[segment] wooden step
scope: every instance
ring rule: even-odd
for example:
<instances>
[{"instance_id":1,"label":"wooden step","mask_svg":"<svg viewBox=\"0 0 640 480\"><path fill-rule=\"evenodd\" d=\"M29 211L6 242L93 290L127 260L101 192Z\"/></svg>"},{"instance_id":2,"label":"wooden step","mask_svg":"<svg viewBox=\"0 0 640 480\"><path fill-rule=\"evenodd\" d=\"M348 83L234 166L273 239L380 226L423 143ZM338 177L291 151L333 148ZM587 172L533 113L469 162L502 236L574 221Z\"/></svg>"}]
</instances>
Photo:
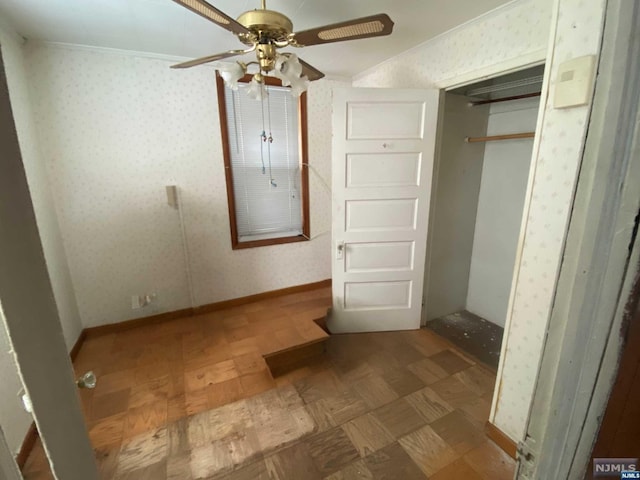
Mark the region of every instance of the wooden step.
<instances>
[{"instance_id":1,"label":"wooden step","mask_svg":"<svg viewBox=\"0 0 640 480\"><path fill-rule=\"evenodd\" d=\"M262 344L261 354L274 377L278 376L305 365L323 354L325 350L325 343L329 337L328 333L319 326L318 322L322 323L323 318L293 323L290 328L281 329L273 333L272 339Z\"/></svg>"}]
</instances>

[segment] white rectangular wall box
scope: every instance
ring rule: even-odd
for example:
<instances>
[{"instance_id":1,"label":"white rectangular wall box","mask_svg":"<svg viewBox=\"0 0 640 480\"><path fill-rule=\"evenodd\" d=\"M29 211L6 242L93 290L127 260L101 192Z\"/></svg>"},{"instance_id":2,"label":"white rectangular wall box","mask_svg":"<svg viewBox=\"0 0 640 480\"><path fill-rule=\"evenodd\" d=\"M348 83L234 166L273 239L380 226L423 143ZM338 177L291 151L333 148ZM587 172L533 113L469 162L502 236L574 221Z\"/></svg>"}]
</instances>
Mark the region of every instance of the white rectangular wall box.
<instances>
[{"instance_id":1,"label":"white rectangular wall box","mask_svg":"<svg viewBox=\"0 0 640 480\"><path fill-rule=\"evenodd\" d=\"M559 68L555 87L554 102L554 108L558 109L586 105L590 102L593 92L593 82L595 74L596 59L595 55L588 55L569 60L561 64Z\"/></svg>"}]
</instances>

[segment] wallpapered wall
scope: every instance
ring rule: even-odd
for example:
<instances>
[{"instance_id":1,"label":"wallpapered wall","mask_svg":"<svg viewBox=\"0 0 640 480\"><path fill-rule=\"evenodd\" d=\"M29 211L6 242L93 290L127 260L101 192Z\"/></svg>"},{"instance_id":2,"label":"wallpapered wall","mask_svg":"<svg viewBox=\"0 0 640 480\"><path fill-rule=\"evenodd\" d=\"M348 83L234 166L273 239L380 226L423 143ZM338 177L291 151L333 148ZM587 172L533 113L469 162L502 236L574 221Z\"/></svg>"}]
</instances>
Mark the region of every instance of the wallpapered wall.
<instances>
[{"instance_id":1,"label":"wallpapered wall","mask_svg":"<svg viewBox=\"0 0 640 480\"><path fill-rule=\"evenodd\" d=\"M422 88L432 87L439 82L534 53L544 51L548 41L552 0L522 0L509 3L437 37L354 77L354 86L365 87ZM540 59L544 59L543 52Z\"/></svg>"},{"instance_id":2,"label":"wallpapered wall","mask_svg":"<svg viewBox=\"0 0 640 480\"><path fill-rule=\"evenodd\" d=\"M497 382L499 386L491 421L515 441L523 438L536 377L558 272L590 107L556 110L552 109L554 77L559 63L586 54L596 54L599 50L604 0L555 0L559 10L556 39L552 51L550 95L540 135L540 147L531 173L534 177L532 197L525 205L526 224L520 238L521 257L516 268L517 278L503 344L503 353ZM511 3L462 27L380 65L355 79L355 86L416 87L430 87L444 80L476 71L486 72L507 62L545 47L550 33L552 8L550 1L523 0ZM399 72L400 65L411 70Z\"/></svg>"},{"instance_id":3,"label":"wallpapered wall","mask_svg":"<svg viewBox=\"0 0 640 480\"><path fill-rule=\"evenodd\" d=\"M312 241L235 251L231 249L214 68L208 67L171 71L172 61L104 50L35 44L27 47L29 79L42 150L47 166L83 324L88 327L190 306L178 213L167 205L164 185L177 184L181 189L195 301L199 305L330 278L329 245L330 198L312 172L310 182ZM330 98L333 81L322 80L311 85L308 98L310 162L325 179L330 177ZM156 303L139 310L131 310L131 295L157 293Z\"/></svg>"}]
</instances>

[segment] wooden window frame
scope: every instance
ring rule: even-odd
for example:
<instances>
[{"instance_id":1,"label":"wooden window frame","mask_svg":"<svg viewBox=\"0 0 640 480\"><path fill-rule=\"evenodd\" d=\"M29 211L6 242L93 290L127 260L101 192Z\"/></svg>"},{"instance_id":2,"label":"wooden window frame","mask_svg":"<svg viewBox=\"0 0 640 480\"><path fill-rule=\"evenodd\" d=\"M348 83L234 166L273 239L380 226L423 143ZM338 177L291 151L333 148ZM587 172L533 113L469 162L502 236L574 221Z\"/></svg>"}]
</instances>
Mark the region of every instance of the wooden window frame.
<instances>
[{"instance_id":1,"label":"wooden window frame","mask_svg":"<svg viewBox=\"0 0 640 480\"><path fill-rule=\"evenodd\" d=\"M231 245L233 250L308 241L310 237L309 177L308 171L307 108L307 95L304 91L299 98L298 105L299 125L298 132L300 161L302 208L302 235L239 242L238 236L234 190L233 185L233 173L231 163L225 94L225 86L222 77L216 71L216 80L224 164L227 194L231 239ZM266 84L273 86L282 86L281 80L270 77L265 77ZM247 83L251 81L253 75L245 75L239 82Z\"/></svg>"}]
</instances>

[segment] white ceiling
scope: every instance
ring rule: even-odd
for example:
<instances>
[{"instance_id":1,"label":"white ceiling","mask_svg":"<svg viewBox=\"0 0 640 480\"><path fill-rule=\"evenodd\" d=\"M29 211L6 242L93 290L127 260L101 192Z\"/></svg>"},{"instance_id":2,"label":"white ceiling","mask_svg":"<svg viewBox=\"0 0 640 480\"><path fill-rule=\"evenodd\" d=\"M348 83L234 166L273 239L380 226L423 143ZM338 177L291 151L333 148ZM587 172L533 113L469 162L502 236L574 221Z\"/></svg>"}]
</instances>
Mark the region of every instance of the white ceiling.
<instances>
[{"instance_id":1,"label":"white ceiling","mask_svg":"<svg viewBox=\"0 0 640 480\"><path fill-rule=\"evenodd\" d=\"M229 32L191 12L170 0L0 0L0 16L21 35L29 39L113 48L192 58L243 47L241 43ZM507 2L502 0L267 0L267 8L285 13L293 22L295 31L378 13L387 13L396 24L391 36L309 47L296 51L303 59L328 75L350 77L435 36ZM260 0L208 0L211 4L236 19L243 11L260 7Z\"/></svg>"}]
</instances>

